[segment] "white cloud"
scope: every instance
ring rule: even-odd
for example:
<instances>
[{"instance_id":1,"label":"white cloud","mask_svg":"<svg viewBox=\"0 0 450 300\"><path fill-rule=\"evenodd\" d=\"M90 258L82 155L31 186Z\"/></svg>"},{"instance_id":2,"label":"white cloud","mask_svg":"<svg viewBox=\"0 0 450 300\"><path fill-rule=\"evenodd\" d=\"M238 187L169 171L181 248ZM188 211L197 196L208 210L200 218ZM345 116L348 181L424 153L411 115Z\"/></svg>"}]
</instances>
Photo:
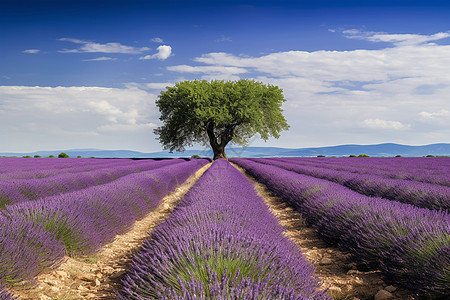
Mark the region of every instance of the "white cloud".
<instances>
[{"instance_id":1,"label":"white cloud","mask_svg":"<svg viewBox=\"0 0 450 300\"><path fill-rule=\"evenodd\" d=\"M367 32L354 29L343 31L345 37L352 39L356 39L367 40L373 42L385 42L392 43L398 46L416 45L439 40L450 37L450 32L441 32L434 34L430 35L408 34L392 34L380 32Z\"/></svg>"},{"instance_id":2,"label":"white cloud","mask_svg":"<svg viewBox=\"0 0 450 300\"><path fill-rule=\"evenodd\" d=\"M30 54L35 54L40 52L40 50L38 49L29 49L22 51L23 53Z\"/></svg>"},{"instance_id":3,"label":"white cloud","mask_svg":"<svg viewBox=\"0 0 450 300\"><path fill-rule=\"evenodd\" d=\"M206 73L210 74L215 73L222 74L220 73L238 74L247 73L247 70L244 68L231 67L215 66L196 66L182 65L179 65L175 66L171 66L166 68L170 71L182 72L187 73Z\"/></svg>"},{"instance_id":4,"label":"white cloud","mask_svg":"<svg viewBox=\"0 0 450 300\"><path fill-rule=\"evenodd\" d=\"M99 131L113 132L125 132L136 131L144 129L152 129L156 127L157 125L153 123L147 123L145 124L137 124L139 125L131 124L117 124L103 125L99 127L98 128Z\"/></svg>"},{"instance_id":5,"label":"white cloud","mask_svg":"<svg viewBox=\"0 0 450 300\"><path fill-rule=\"evenodd\" d=\"M155 59L164 60L168 58L171 54L172 53L172 49L171 46L166 45L162 45L157 48L157 52L158 51L156 54L143 56L144 57L140 57L141 60Z\"/></svg>"},{"instance_id":6,"label":"white cloud","mask_svg":"<svg viewBox=\"0 0 450 300\"><path fill-rule=\"evenodd\" d=\"M84 61L112 61L117 60L117 58L105 57L97 57L99 58L87 59L82 60Z\"/></svg>"},{"instance_id":7,"label":"white cloud","mask_svg":"<svg viewBox=\"0 0 450 300\"><path fill-rule=\"evenodd\" d=\"M159 38L160 37L155 37L154 39L153 37L151 41L157 43L164 43L163 39Z\"/></svg>"},{"instance_id":8,"label":"white cloud","mask_svg":"<svg viewBox=\"0 0 450 300\"><path fill-rule=\"evenodd\" d=\"M258 57L241 57L225 53L208 53L194 59L194 61L210 65L240 67L277 77L293 77L317 78L324 81L383 81L406 77L412 77L431 76L448 78L447 66L450 65L450 46L426 45L414 46L373 50L334 51L296 51L280 52Z\"/></svg>"},{"instance_id":9,"label":"white cloud","mask_svg":"<svg viewBox=\"0 0 450 300\"><path fill-rule=\"evenodd\" d=\"M60 38L59 40L83 45L77 49L65 49L58 51L61 53L111 53L134 54L139 54L146 51L150 50L150 48L146 47L137 48L135 47L123 45L119 43L113 42L102 44L94 42L70 38Z\"/></svg>"},{"instance_id":10,"label":"white cloud","mask_svg":"<svg viewBox=\"0 0 450 300\"><path fill-rule=\"evenodd\" d=\"M129 88L135 88L147 90L163 90L170 86L170 87L176 85L173 83L169 82L163 83L165 82L159 83L142 83L131 82L124 84Z\"/></svg>"},{"instance_id":11,"label":"white cloud","mask_svg":"<svg viewBox=\"0 0 450 300\"><path fill-rule=\"evenodd\" d=\"M249 72L244 68L233 67L221 66L198 66L180 65L175 66L171 66L167 67L167 70L177 72L197 74L203 74L202 79L210 80L214 79L225 80L238 80L239 78L238 74L243 74Z\"/></svg>"},{"instance_id":12,"label":"white cloud","mask_svg":"<svg viewBox=\"0 0 450 300\"><path fill-rule=\"evenodd\" d=\"M419 115L420 121L433 126L448 128L450 129L450 110L444 109L442 109L436 112L426 112L424 111L419 113ZM446 106L450 109L450 104Z\"/></svg>"},{"instance_id":13,"label":"white cloud","mask_svg":"<svg viewBox=\"0 0 450 300\"><path fill-rule=\"evenodd\" d=\"M435 113L423 112L420 113L421 117L425 118L426 119L432 119L446 117L450 118L450 111L443 109L438 112Z\"/></svg>"},{"instance_id":14,"label":"white cloud","mask_svg":"<svg viewBox=\"0 0 450 300\"><path fill-rule=\"evenodd\" d=\"M369 128L374 129L385 129L402 130L409 129L411 125L407 124L402 124L401 122L397 121L389 121L376 118L377 119L367 119L363 121L363 125Z\"/></svg>"},{"instance_id":15,"label":"white cloud","mask_svg":"<svg viewBox=\"0 0 450 300\"><path fill-rule=\"evenodd\" d=\"M3 123L0 127L0 139L7 142L0 144L0 152L9 151L30 151L48 149L61 149L87 147L91 147L115 149L133 149L145 151L161 149L155 141L152 129L158 122L159 113L154 102L157 96L141 89L89 87L56 87L0 86L0 119Z\"/></svg>"}]
</instances>

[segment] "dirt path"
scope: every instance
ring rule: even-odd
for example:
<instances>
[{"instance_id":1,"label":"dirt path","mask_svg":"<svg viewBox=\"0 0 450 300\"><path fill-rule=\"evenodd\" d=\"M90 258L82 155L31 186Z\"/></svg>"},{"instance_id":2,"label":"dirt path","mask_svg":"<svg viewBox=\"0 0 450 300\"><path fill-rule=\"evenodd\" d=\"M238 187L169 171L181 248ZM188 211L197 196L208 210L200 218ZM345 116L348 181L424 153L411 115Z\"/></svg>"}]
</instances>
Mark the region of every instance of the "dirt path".
<instances>
[{"instance_id":1,"label":"dirt path","mask_svg":"<svg viewBox=\"0 0 450 300\"><path fill-rule=\"evenodd\" d=\"M275 196L262 184L258 182L237 165L233 164L237 169L243 173L253 182L258 193L264 200L274 215L278 217L282 226L286 229L285 234L289 238L300 247L303 254L315 267L315 275L321 282L321 289L328 289L329 295L336 299L348 299L353 300L362 299L373 299L377 300L392 299L398 299L407 300L418 299L418 296L407 290L392 286L387 285L383 280L380 271L373 271L369 272L359 271L354 263L349 260L350 254L329 246L318 237L314 229L306 226L305 222L301 215L280 198Z\"/></svg>"},{"instance_id":2,"label":"dirt path","mask_svg":"<svg viewBox=\"0 0 450 300\"><path fill-rule=\"evenodd\" d=\"M200 169L172 193L162 199L158 208L143 219L136 222L130 231L125 234L116 236L113 242L103 247L102 251L95 255L71 258L67 256L64 263L56 270L38 277L38 285L31 289L13 290L14 294L25 300L48 300L52 299L59 300L92 299L115 299L114 290L120 289L120 281L129 267L133 255L140 247L144 239L148 237L148 233L161 222L166 219L175 206L189 189L195 183L211 164L207 164Z\"/></svg>"}]
</instances>

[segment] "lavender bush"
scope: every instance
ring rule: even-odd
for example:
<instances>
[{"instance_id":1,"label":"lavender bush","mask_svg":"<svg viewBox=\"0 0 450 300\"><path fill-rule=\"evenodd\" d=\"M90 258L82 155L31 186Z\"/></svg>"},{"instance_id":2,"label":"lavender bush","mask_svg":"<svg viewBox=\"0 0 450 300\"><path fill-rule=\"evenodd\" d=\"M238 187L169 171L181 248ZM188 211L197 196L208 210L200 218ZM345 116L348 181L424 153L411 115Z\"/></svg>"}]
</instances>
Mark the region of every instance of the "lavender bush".
<instances>
[{"instance_id":1,"label":"lavender bush","mask_svg":"<svg viewBox=\"0 0 450 300\"><path fill-rule=\"evenodd\" d=\"M0 215L0 284L13 284L23 280L31 280L40 273L56 266L61 262L65 254L65 250L60 241L56 240L55 235L46 231L40 224L36 224L27 221L20 216L10 219Z\"/></svg>"},{"instance_id":2,"label":"lavender bush","mask_svg":"<svg viewBox=\"0 0 450 300\"><path fill-rule=\"evenodd\" d=\"M10 284L23 280L31 279L41 272L58 264L65 253L72 255L91 253L98 250L107 243L112 241L116 234L124 233L136 220L141 218L156 207L161 199L170 192L174 190L177 185L183 182L200 167L206 164L208 160L195 160L187 162L174 164L150 171L131 174L110 183L74 192L11 205L0 212L0 283L4 282Z\"/></svg>"},{"instance_id":3,"label":"lavender bush","mask_svg":"<svg viewBox=\"0 0 450 300\"><path fill-rule=\"evenodd\" d=\"M398 202L364 196L335 183L289 171L278 167L262 164L246 159L233 159L232 161L243 167L253 176L266 185L276 194L280 196L296 208L306 218L307 222L315 227L320 236L331 244L335 244L353 253L356 261L368 267L380 268L390 281L396 282L408 288L444 297L450 295L450 258L449 254L450 240L450 215L443 211L434 211Z\"/></svg>"},{"instance_id":4,"label":"lavender bush","mask_svg":"<svg viewBox=\"0 0 450 300\"><path fill-rule=\"evenodd\" d=\"M450 187L408 180L384 178L376 175L363 175L355 173L295 164L275 159L265 158L267 159L253 159L254 161L272 165L286 169L294 172L328 180L341 184L359 193L369 196L381 197L430 209L450 211Z\"/></svg>"},{"instance_id":5,"label":"lavender bush","mask_svg":"<svg viewBox=\"0 0 450 300\"><path fill-rule=\"evenodd\" d=\"M118 299L313 299L328 299L326 293L317 291L318 282L312 276L314 269L301 254L300 250L283 235L283 229L262 200L256 193L252 184L245 176L224 160L216 160L208 170L185 196L168 219L157 227L152 233L151 239L146 240L140 250L133 259L132 267L123 281L123 287L118 293Z\"/></svg>"}]
</instances>

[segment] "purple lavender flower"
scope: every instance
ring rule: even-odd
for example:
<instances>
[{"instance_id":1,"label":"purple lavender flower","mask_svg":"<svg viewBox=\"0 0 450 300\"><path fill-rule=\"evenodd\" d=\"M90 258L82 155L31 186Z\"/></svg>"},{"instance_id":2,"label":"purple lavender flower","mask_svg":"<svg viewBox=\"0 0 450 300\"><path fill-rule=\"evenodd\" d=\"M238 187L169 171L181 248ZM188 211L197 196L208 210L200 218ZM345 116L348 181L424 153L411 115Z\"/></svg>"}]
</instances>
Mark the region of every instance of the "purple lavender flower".
<instances>
[{"instance_id":1,"label":"purple lavender flower","mask_svg":"<svg viewBox=\"0 0 450 300\"><path fill-rule=\"evenodd\" d=\"M296 173L277 167L259 163L249 159L233 159L233 161L243 167L254 177L293 206L306 218L307 222L316 228L319 235L327 241L353 253L356 261L369 267L381 268L389 281L393 281L411 289L433 294L441 297L450 295L450 257L448 253L450 245L450 216L447 212L431 210L385 199L364 196L336 183Z\"/></svg>"},{"instance_id":2,"label":"purple lavender flower","mask_svg":"<svg viewBox=\"0 0 450 300\"><path fill-rule=\"evenodd\" d=\"M253 161L276 166L298 173L332 181L338 183L367 196L381 197L426 208L450 211L450 186L446 186L408 180L387 178L376 175L368 174L360 174L352 172L332 169L325 167L319 167L306 163L301 159L281 159L263 158L261 159L252 159ZM447 172L449 175L450 168Z\"/></svg>"},{"instance_id":3,"label":"purple lavender flower","mask_svg":"<svg viewBox=\"0 0 450 300\"><path fill-rule=\"evenodd\" d=\"M6 205L38 199L49 196L62 194L90 187L95 185L106 184L129 174L152 170L166 166L184 162L181 158L180 159L166 160L159 161L147 160L139 161L139 164L132 164L124 165L124 162L134 162L131 160L107 160L109 164L97 169L88 171L70 172L70 169L57 175L38 179L12 179L0 181L0 208Z\"/></svg>"},{"instance_id":4,"label":"purple lavender flower","mask_svg":"<svg viewBox=\"0 0 450 300\"><path fill-rule=\"evenodd\" d=\"M130 174L109 183L91 187L81 190L31 201L23 202L7 206L5 210L0 210L0 283L10 284L24 280L30 280L40 273L52 267L57 266L66 252L71 255L90 253L97 251L105 244L112 241L116 235L125 232L133 225L134 221L143 217L157 206L162 198L183 182L200 167L206 164L208 160L194 160L186 162L174 163L157 169Z\"/></svg>"},{"instance_id":5,"label":"purple lavender flower","mask_svg":"<svg viewBox=\"0 0 450 300\"><path fill-rule=\"evenodd\" d=\"M0 215L0 284L12 284L24 280L31 280L42 272L58 266L62 261L65 254L64 246L55 238L54 234L47 232L40 224L36 224L27 221L19 216L11 219Z\"/></svg>"},{"instance_id":6,"label":"purple lavender flower","mask_svg":"<svg viewBox=\"0 0 450 300\"><path fill-rule=\"evenodd\" d=\"M0 300L13 300L18 299L12 295L9 291L5 290L3 286L1 284L0 287Z\"/></svg>"},{"instance_id":7,"label":"purple lavender flower","mask_svg":"<svg viewBox=\"0 0 450 300\"><path fill-rule=\"evenodd\" d=\"M123 288L118 293L118 299L270 299L328 299L326 292L317 292L318 282L312 276L314 269L302 255L298 247L288 240L283 234L283 229L276 218L269 211L263 200L257 195L251 182L241 173L224 160L216 160L208 170L188 192L167 220L159 225L152 233L151 239L146 240L140 250L133 259L132 267L123 282Z\"/></svg>"}]
</instances>

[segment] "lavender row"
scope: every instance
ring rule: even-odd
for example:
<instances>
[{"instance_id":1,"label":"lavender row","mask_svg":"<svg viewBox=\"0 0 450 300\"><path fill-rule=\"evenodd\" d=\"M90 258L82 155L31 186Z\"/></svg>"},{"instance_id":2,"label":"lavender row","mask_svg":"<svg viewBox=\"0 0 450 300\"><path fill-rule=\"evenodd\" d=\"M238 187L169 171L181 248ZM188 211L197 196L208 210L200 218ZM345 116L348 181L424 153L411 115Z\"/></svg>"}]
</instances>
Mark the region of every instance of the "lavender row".
<instances>
[{"instance_id":1,"label":"lavender row","mask_svg":"<svg viewBox=\"0 0 450 300\"><path fill-rule=\"evenodd\" d=\"M253 184L241 173L224 160L216 160L185 196L167 220L158 226L133 259L131 268L123 281L123 287L118 293L118 299L328 299L326 293L317 291L318 281L312 277L314 269L305 259L298 248L283 235L283 229L254 189Z\"/></svg>"},{"instance_id":2,"label":"lavender row","mask_svg":"<svg viewBox=\"0 0 450 300\"><path fill-rule=\"evenodd\" d=\"M394 179L402 179L422 182L447 186L450 186L450 158L404 158L319 158L307 158L294 157L290 158L284 158L279 160L288 162L319 167L341 171L346 171L359 174L365 174L376 175L382 177Z\"/></svg>"},{"instance_id":3,"label":"lavender row","mask_svg":"<svg viewBox=\"0 0 450 300\"><path fill-rule=\"evenodd\" d=\"M139 173L130 174L110 183L35 201L23 202L9 206L0 212L0 283L12 284L24 280L31 280L40 273L57 266L61 261L65 254L71 255L86 254L96 252L104 245L112 241L116 235L126 232L134 223L156 208L162 198L209 161L205 160L192 160L192 161L174 164L153 170Z\"/></svg>"},{"instance_id":4,"label":"lavender row","mask_svg":"<svg viewBox=\"0 0 450 300\"><path fill-rule=\"evenodd\" d=\"M274 166L262 164L246 159L232 159L258 180L297 209L304 216L308 223L316 228L319 235L325 240L353 253L356 261L362 265L373 268L380 268L389 281L396 282L410 289L438 295L450 295L450 215L442 211L434 211L380 198L373 198L361 195L338 184L293 172Z\"/></svg>"},{"instance_id":5,"label":"lavender row","mask_svg":"<svg viewBox=\"0 0 450 300\"><path fill-rule=\"evenodd\" d=\"M357 192L368 196L381 197L388 199L410 204L420 207L436 210L445 210L450 211L450 187L399 179L392 179L384 178L374 175L362 175L344 171L339 171L309 166L304 166L288 162L281 161L277 159L266 158L264 159L253 159L254 161L272 165L286 169L294 172L328 180L341 184Z\"/></svg>"},{"instance_id":6,"label":"lavender row","mask_svg":"<svg viewBox=\"0 0 450 300\"><path fill-rule=\"evenodd\" d=\"M134 172L138 172L150 170L169 165L184 162L182 159L172 159L174 160L152 161L146 161L140 164L138 170L134 164L112 168L100 169L92 171L72 174L66 173L42 179L22 179L0 180L0 209L8 205L37 199L45 197L74 191L93 186L107 183Z\"/></svg>"},{"instance_id":7,"label":"lavender row","mask_svg":"<svg viewBox=\"0 0 450 300\"><path fill-rule=\"evenodd\" d=\"M11 293L6 290L4 290L4 289L0 284L0 300L13 300L18 299L14 297Z\"/></svg>"}]
</instances>

